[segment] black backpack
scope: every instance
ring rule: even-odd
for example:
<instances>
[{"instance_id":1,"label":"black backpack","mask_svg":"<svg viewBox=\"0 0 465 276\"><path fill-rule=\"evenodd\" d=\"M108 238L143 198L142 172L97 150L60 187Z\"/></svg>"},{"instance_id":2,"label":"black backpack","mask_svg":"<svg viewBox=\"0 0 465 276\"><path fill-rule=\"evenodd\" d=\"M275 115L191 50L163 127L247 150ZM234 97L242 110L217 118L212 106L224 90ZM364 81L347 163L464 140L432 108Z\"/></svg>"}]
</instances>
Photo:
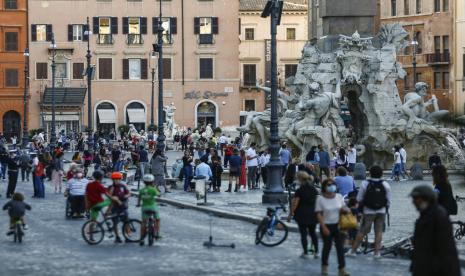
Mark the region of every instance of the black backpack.
<instances>
[{"instance_id":1,"label":"black backpack","mask_svg":"<svg viewBox=\"0 0 465 276\"><path fill-rule=\"evenodd\" d=\"M388 201L387 202L386 190L383 184L383 181L372 181L370 179L366 189L363 201L363 206L367 207L374 210L378 210L384 207L387 207Z\"/></svg>"}]
</instances>

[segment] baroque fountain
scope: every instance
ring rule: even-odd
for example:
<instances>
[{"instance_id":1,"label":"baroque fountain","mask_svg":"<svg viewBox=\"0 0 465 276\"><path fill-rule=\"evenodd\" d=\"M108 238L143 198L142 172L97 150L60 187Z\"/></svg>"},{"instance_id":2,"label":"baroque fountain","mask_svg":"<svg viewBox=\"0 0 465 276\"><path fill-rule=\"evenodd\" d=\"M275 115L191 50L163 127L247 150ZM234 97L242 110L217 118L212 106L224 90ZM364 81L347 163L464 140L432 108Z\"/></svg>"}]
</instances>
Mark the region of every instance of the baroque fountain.
<instances>
[{"instance_id":1,"label":"baroque fountain","mask_svg":"<svg viewBox=\"0 0 465 276\"><path fill-rule=\"evenodd\" d=\"M406 45L407 32L399 24L383 25L377 38L363 38L356 32L351 36L340 36L338 49L329 53L322 53L314 41L307 43L302 52L302 56L295 76L286 80L288 93L278 91L279 134L282 140L288 142L303 158L311 146L322 144L328 149L346 145L351 141L357 145L359 159L368 165L377 164L387 168L393 163L392 150L395 145L403 143L409 155L409 161L425 162L431 153L437 151L449 168L462 168L465 163L464 153L452 130L441 126L441 120L448 118L450 112L439 109L435 95L428 96L428 85L419 81L415 86L415 91L407 93L402 101L396 85L397 80L404 79L406 73L402 66L396 59L396 53ZM263 149L267 147L269 133L270 109L247 117L245 125L238 130L249 133L248 143L254 142ZM354 134L349 141L347 130L341 117L341 103L345 103L350 113ZM268 92L270 88L257 86Z\"/></svg>"}]
</instances>

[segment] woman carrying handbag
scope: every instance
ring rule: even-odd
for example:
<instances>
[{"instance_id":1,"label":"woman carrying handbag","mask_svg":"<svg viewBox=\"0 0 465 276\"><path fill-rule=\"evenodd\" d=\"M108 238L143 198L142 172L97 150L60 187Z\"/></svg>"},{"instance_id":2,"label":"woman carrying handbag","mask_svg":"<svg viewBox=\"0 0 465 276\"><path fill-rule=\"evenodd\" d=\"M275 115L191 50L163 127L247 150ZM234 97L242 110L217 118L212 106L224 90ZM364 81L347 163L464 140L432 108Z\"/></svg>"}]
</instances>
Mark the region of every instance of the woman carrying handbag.
<instances>
[{"instance_id":1,"label":"woman carrying handbag","mask_svg":"<svg viewBox=\"0 0 465 276\"><path fill-rule=\"evenodd\" d=\"M334 180L330 179L326 179L322 184L321 190L323 195L318 196L316 203L315 210L317 214L317 218L321 228L321 232L323 240L322 263L321 275L328 275L328 262L330 250L334 241L338 259L339 276L349 276L345 269L345 260L343 244L343 239L339 227L340 217L341 213L345 214L351 211L346 206L343 198L341 195L336 193L337 189Z\"/></svg>"}]
</instances>

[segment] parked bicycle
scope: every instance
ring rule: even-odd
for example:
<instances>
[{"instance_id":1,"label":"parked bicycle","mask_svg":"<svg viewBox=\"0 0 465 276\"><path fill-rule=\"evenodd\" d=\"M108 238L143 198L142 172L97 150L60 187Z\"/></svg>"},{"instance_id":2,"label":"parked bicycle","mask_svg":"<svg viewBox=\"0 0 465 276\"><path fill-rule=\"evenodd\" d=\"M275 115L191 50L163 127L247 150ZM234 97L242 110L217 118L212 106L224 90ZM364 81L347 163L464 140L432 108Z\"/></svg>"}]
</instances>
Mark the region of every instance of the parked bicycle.
<instances>
[{"instance_id":1,"label":"parked bicycle","mask_svg":"<svg viewBox=\"0 0 465 276\"><path fill-rule=\"evenodd\" d=\"M118 214L114 215L105 216L104 212L100 210L101 215L104 219L101 221L94 221L90 220L85 223L82 228L81 233L83 238L88 244L92 245L96 245L102 242L107 232L109 238L113 238L114 228L119 226L114 224L114 219L118 218L121 220L125 219L125 214L123 213ZM129 219L123 223L121 231L126 242L138 242L140 239L141 222L136 219Z\"/></svg>"},{"instance_id":2,"label":"parked bicycle","mask_svg":"<svg viewBox=\"0 0 465 276\"><path fill-rule=\"evenodd\" d=\"M452 223L454 238L457 240L461 240L465 235L465 223L464 221L456 220L458 221L454 221L450 222ZM459 202L465 201L465 197L456 196L456 201Z\"/></svg>"},{"instance_id":3,"label":"parked bicycle","mask_svg":"<svg viewBox=\"0 0 465 276\"><path fill-rule=\"evenodd\" d=\"M267 209L267 213L257 228L256 233L256 238L255 242L257 245L261 243L263 245L269 247L277 246L285 241L288 235L288 228L283 221L279 220L279 210L286 212L285 206L281 204L280 207L273 208L269 207Z\"/></svg>"}]
</instances>

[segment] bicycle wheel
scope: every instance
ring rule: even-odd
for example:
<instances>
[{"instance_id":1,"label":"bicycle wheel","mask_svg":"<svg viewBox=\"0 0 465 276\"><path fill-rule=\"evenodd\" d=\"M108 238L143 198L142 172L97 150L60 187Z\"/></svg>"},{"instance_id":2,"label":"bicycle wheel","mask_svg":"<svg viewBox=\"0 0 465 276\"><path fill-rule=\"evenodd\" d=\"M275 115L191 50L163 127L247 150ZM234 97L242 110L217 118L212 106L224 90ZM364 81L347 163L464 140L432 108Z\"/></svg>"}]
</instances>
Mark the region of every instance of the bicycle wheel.
<instances>
[{"instance_id":1,"label":"bicycle wheel","mask_svg":"<svg viewBox=\"0 0 465 276\"><path fill-rule=\"evenodd\" d=\"M122 232L124 237L126 241L133 242L139 242L141 239L141 230L142 224L140 220L134 219L130 219L123 223L122 228Z\"/></svg>"},{"instance_id":2,"label":"bicycle wheel","mask_svg":"<svg viewBox=\"0 0 465 276\"><path fill-rule=\"evenodd\" d=\"M452 222L452 224L454 231L454 237L456 240L460 240L464 237L465 233L465 225L463 225L457 222Z\"/></svg>"},{"instance_id":3,"label":"bicycle wheel","mask_svg":"<svg viewBox=\"0 0 465 276\"><path fill-rule=\"evenodd\" d=\"M96 245L100 243L104 238L105 231L101 224L97 222L93 221L87 221L83 226L81 231L83 239L89 244L92 245Z\"/></svg>"},{"instance_id":4,"label":"bicycle wheel","mask_svg":"<svg viewBox=\"0 0 465 276\"><path fill-rule=\"evenodd\" d=\"M268 223L261 223L257 229L256 243L257 241L265 246L270 247L276 246L280 244L285 241L288 235L288 229L286 225L282 221L278 220L274 226L270 228Z\"/></svg>"},{"instance_id":5,"label":"bicycle wheel","mask_svg":"<svg viewBox=\"0 0 465 276\"><path fill-rule=\"evenodd\" d=\"M153 221L149 221L148 226L148 245L151 246L153 245L154 241L154 226Z\"/></svg>"},{"instance_id":6,"label":"bicycle wheel","mask_svg":"<svg viewBox=\"0 0 465 276\"><path fill-rule=\"evenodd\" d=\"M22 243L22 237L23 233L21 227L22 227L21 224L17 223L16 226L17 239L19 243Z\"/></svg>"}]
</instances>

